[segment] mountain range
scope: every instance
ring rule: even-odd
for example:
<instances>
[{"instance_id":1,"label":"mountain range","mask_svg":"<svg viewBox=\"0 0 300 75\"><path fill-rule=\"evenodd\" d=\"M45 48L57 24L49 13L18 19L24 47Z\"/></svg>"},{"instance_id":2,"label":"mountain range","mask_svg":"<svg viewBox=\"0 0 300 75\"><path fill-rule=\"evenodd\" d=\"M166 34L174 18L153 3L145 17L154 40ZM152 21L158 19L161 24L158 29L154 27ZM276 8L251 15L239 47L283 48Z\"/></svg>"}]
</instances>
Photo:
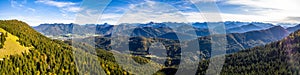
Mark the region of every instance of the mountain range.
<instances>
[{"instance_id":1,"label":"mountain range","mask_svg":"<svg viewBox=\"0 0 300 75\"><path fill-rule=\"evenodd\" d=\"M228 21L230 22L205 22L201 23L197 22L193 23L174 23L170 22L156 23L152 22L144 24L138 24L140 23L134 24L121 24L117 26L115 25L111 25L106 23L104 24L95 24L81 25L70 23L72 24L57 24L59 23L53 24L42 24L33 28L38 31L45 35L50 36L56 36L67 35L71 34L75 36L76 35L83 35L93 34L105 36L106 35L110 35L112 32L113 28L119 27L123 27L118 29L118 31L122 31L126 30L133 29L135 30L132 35L137 36L152 37L156 37L166 33L173 32L176 30L178 31L175 33L181 33L185 34L193 32L196 32L197 36L206 36L210 34L209 29L207 24L223 24L225 25L225 29L227 33L242 33L250 31L266 29L273 27L275 26L273 25L268 23L252 22L234 22ZM187 28L193 28L193 31L189 31L192 29L185 29ZM186 27L186 25L190 26L192 27ZM214 28L213 26L212 29Z\"/></svg>"}]
</instances>

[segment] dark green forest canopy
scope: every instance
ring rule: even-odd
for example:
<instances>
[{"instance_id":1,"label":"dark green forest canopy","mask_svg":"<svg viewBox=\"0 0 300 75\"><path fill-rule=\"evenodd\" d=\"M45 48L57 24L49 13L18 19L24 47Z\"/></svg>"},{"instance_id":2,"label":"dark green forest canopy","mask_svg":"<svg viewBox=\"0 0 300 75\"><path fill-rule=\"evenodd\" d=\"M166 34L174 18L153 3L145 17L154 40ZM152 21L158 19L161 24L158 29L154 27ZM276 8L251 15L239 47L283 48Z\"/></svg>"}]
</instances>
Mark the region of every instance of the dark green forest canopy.
<instances>
[{"instance_id":1,"label":"dark green forest canopy","mask_svg":"<svg viewBox=\"0 0 300 75\"><path fill-rule=\"evenodd\" d=\"M281 75L288 75L292 74L295 75L299 75L300 73L300 68L299 70L300 64L299 65L300 59L300 31L296 31L287 37L282 40L268 44L268 45L256 47L243 51L229 55L227 55L225 63L223 67L221 75L222 74L226 75L229 74L251 74L270 75L278 74Z\"/></svg>"},{"instance_id":2,"label":"dark green forest canopy","mask_svg":"<svg viewBox=\"0 0 300 75\"><path fill-rule=\"evenodd\" d=\"M2 28L8 32L18 37L19 37L19 42L23 45L29 47L33 47L35 48L31 49L29 53L24 53L21 55L14 55L8 56L2 61L0 61L0 73L12 75L23 74L29 75L36 74L69 74L73 75L75 74L79 74L77 70L75 62L73 58L73 51L71 46L61 41L57 40L52 40L37 32L28 25L26 23L16 20L0 20L0 28ZM99 58L100 63L98 64L102 64L105 66L100 66L104 69L111 74L129 74L129 73L123 70L113 61L111 57L111 53L109 53L105 51L101 51L101 58ZM85 74L92 74L96 72L94 72L85 72ZM91 68L95 67L92 64L87 67ZM106 60L107 58L111 59L112 60ZM91 63L89 62L85 62L86 63ZM83 62L79 62L79 63L83 63Z\"/></svg>"}]
</instances>

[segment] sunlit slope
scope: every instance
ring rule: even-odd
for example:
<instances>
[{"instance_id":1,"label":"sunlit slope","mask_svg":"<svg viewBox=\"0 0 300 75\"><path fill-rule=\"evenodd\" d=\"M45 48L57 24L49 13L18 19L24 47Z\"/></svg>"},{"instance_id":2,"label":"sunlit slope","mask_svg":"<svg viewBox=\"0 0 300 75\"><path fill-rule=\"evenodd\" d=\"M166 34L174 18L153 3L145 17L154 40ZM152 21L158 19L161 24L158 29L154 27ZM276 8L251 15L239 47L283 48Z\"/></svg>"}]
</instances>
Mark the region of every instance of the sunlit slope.
<instances>
[{"instance_id":1,"label":"sunlit slope","mask_svg":"<svg viewBox=\"0 0 300 75\"><path fill-rule=\"evenodd\" d=\"M0 20L0 28L13 35L18 38L13 41L17 41L17 43L26 48L31 47L27 53L16 54L14 55L10 55L1 59L0 64L0 74L3 75L76 75L80 74L87 75L99 75L99 72L104 72L108 75L131 75L128 71L123 69L123 67L118 65L115 60L111 52L106 51L102 50L95 50L94 54L90 54L84 51L88 51L93 50L89 48L85 48L84 44L78 44L83 46L83 47L76 48L72 47L76 44L72 43L68 43L57 40L53 40L46 37L33 29L27 24L24 22L16 20ZM138 62L146 62L144 60L137 58ZM75 50L77 52L81 52L83 53L73 54ZM143 70L141 69L133 69L136 70ZM80 57L75 57L74 55L78 56ZM104 70L99 69L100 67ZM5 38L10 38L9 36ZM81 67L80 71L78 69ZM5 40L8 41L9 39Z\"/></svg>"},{"instance_id":2,"label":"sunlit slope","mask_svg":"<svg viewBox=\"0 0 300 75\"><path fill-rule=\"evenodd\" d=\"M13 45L12 47L15 47L15 49L19 49L21 50L14 50L17 51L23 51L29 48L31 48L25 53L16 54L12 55L8 55L7 57L3 57L3 58L0 62L0 74L7 75L48 75L46 74L52 75L56 74L60 75L67 74L73 75L78 74L75 63L73 59L72 52L72 50L70 46L65 44L60 41L50 39L37 32L33 29L27 24L23 22L16 20L0 20L0 28L1 28L12 35L19 38L17 38L11 39L11 36L5 37L8 38L4 42L3 49L7 50L7 48L11 47L11 46L14 41L16 45ZM9 42L9 40L13 40L13 42ZM20 45L25 47L21 47L24 49L21 49ZM4 52L3 52L3 54L9 54ZM8 42L7 44L5 43ZM8 47L5 46L7 45Z\"/></svg>"},{"instance_id":3,"label":"sunlit slope","mask_svg":"<svg viewBox=\"0 0 300 75\"><path fill-rule=\"evenodd\" d=\"M31 48L30 47L26 47L21 45L20 44L17 40L19 40L19 38L15 36L1 28L0 27L0 31L2 34L3 36L4 34L7 35L6 40L4 43L3 48L0 49L0 58L2 58L7 55L21 54L23 52L29 52L27 51Z\"/></svg>"}]
</instances>

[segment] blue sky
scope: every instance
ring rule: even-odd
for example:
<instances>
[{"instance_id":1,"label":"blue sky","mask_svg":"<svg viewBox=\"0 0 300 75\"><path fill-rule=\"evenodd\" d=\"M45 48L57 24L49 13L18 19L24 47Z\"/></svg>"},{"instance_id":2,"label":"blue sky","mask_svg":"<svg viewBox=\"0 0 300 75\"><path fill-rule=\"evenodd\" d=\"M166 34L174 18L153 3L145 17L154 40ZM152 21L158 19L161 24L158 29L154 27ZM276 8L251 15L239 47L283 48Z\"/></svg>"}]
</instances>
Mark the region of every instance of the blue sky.
<instances>
[{"instance_id":1,"label":"blue sky","mask_svg":"<svg viewBox=\"0 0 300 75\"><path fill-rule=\"evenodd\" d=\"M79 0L0 0L0 19L6 20L9 19L16 19L24 21L28 23L29 25L34 26L38 25L42 23L77 23L81 24L94 23L109 23L113 24L126 23L142 23L151 21L160 22L172 21L175 22L201 22L208 21L203 16L203 14L207 14L220 15L221 19L215 20L213 21L250 21L267 22L276 23L280 22L295 23L299 23L300 17L300 9L298 9L300 1L298 0L232 0L110 0L94 0L94 2L91 2ZM200 8L207 8L211 7L205 4L213 3L219 7L217 9L197 10L197 4L204 4ZM101 6L105 8L102 15L99 18ZM107 1L108 5L105 7L105 3L102 1ZM220 12L209 12L214 10L218 10Z\"/></svg>"}]
</instances>

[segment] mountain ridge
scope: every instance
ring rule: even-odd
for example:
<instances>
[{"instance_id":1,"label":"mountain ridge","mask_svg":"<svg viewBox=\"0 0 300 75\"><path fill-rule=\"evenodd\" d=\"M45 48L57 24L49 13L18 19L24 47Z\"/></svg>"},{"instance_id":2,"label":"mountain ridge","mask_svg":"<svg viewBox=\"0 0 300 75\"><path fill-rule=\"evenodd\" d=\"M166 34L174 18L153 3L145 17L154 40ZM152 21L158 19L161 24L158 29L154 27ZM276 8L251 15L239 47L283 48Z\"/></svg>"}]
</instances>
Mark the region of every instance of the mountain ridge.
<instances>
[{"instance_id":1,"label":"mountain ridge","mask_svg":"<svg viewBox=\"0 0 300 75\"><path fill-rule=\"evenodd\" d=\"M152 35L158 32L154 30L169 29L178 30L183 31L179 33L193 32L195 31L187 31L192 29L184 29L182 28L187 28L186 24L191 26L188 28L193 28L193 30L195 30L197 34L197 36L205 36L209 35L208 25L206 24L224 24L227 31L227 33L238 33L247 32L249 31L267 29L273 27L274 25L266 23L246 22L207 22L199 23L201 22L189 23L177 23L167 22L159 23L149 22L151 23L147 23L143 24L142 23L132 24L120 24L119 26L107 24L89 24L85 25L69 24L42 24L39 26L33 27L33 28L42 33L48 36L58 36L72 34L80 35L93 34L98 34L103 36L110 35L113 28L121 26L121 31L122 30L125 30L133 28L135 28L135 30L140 29L148 31L145 33L137 33L133 35L144 34L145 34L153 36L161 36L159 35ZM246 26L250 26L255 28L250 29ZM168 32L160 31L160 32L157 33L167 33ZM70 31L70 30L74 30L73 33L71 32ZM149 30L149 28L152 28L152 30ZM81 31L75 31L79 29ZM88 32L90 31L95 31L93 32ZM73 25L74 26L69 26L69 25ZM92 26L92 28L90 27L88 26ZM65 26L65 27L62 26L66 25ZM122 27L122 26L126 26L124 27ZM94 29L93 27L94 25Z\"/></svg>"},{"instance_id":2,"label":"mountain ridge","mask_svg":"<svg viewBox=\"0 0 300 75\"><path fill-rule=\"evenodd\" d=\"M89 48L81 48L74 46L73 48L71 45L72 43L66 43L62 41L58 40L53 40L47 37L36 31L27 24L24 22L16 20L0 20L0 27L13 35L19 37L18 43L19 41L21 45L27 47L32 47L27 53L23 53L19 55L12 55L5 57L4 58L0 60L0 73L12 75L25 74L29 75L36 74L38 75L43 74L41 75L48 74L69 74L73 75L82 74L103 74L103 72L107 73L108 74L130 74L130 73L124 70L119 66L117 64L113 59L107 60L107 58L111 58L111 53L106 51L101 50L97 50L97 53L98 51L100 55L95 55L89 56L85 58L79 58L81 57L74 58L73 52L74 50L83 52L86 50L84 49L92 50ZM89 68L91 68L87 70L79 70L77 69L78 67ZM137 58L135 59L140 60L140 62L144 61L143 59ZM76 61L79 60L83 60L85 59L89 59L91 60L80 61ZM96 63L92 61L99 61L99 64L94 64ZM101 66L104 70L105 71L99 70ZM91 56L97 56L96 58ZM80 56L87 54L85 53Z\"/></svg>"}]
</instances>

